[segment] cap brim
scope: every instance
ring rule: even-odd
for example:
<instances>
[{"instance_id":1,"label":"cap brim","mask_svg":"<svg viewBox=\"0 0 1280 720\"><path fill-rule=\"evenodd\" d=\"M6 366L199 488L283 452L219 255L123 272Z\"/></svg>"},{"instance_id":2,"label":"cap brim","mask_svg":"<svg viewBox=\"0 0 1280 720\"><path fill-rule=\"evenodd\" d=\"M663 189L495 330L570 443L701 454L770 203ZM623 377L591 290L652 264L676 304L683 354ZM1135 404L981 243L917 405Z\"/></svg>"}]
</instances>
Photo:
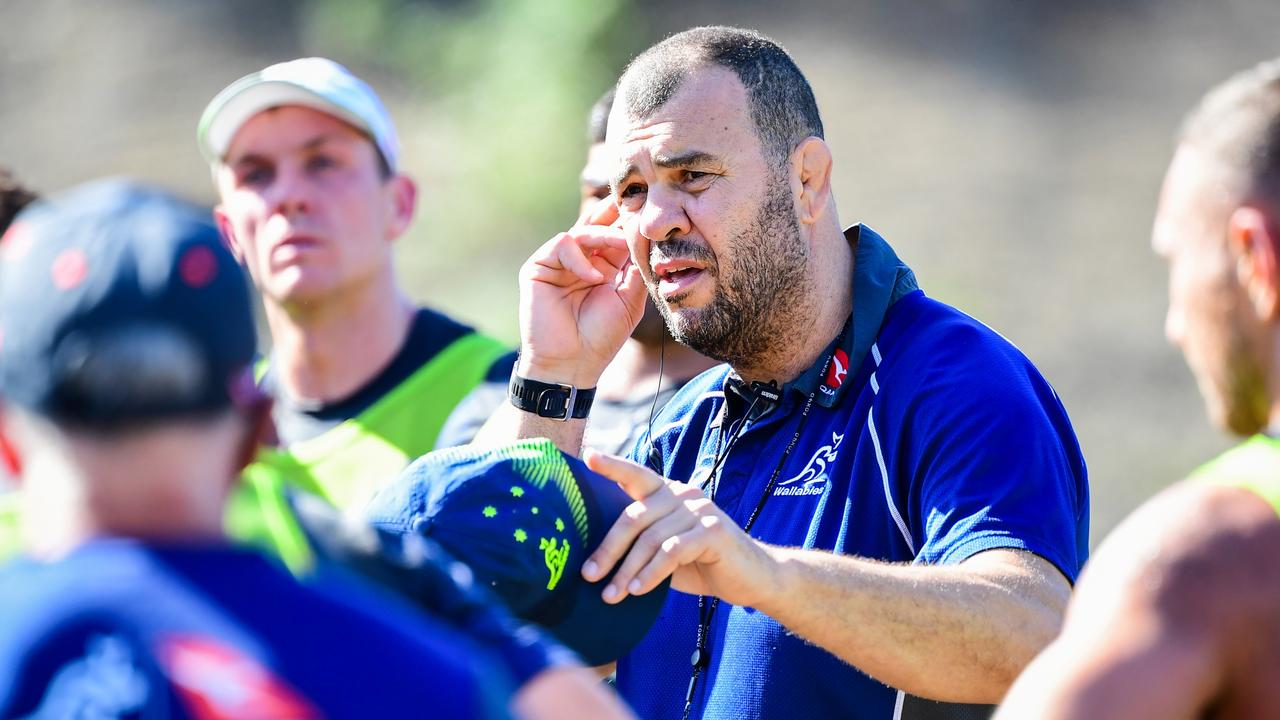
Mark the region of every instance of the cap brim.
<instances>
[{"instance_id":1,"label":"cap brim","mask_svg":"<svg viewBox=\"0 0 1280 720\"><path fill-rule=\"evenodd\" d=\"M200 150L210 165L223 161L234 136L247 121L262 111L281 106L294 105L309 107L339 118L372 138L373 132L362 119L334 102L308 89L290 82L275 80L251 80L241 87L230 87L211 102L202 120L199 130Z\"/></svg>"},{"instance_id":2,"label":"cap brim","mask_svg":"<svg viewBox=\"0 0 1280 720\"><path fill-rule=\"evenodd\" d=\"M596 666L611 663L631 651L650 630L665 603L670 585L669 577L648 593L629 596L620 603L610 604L603 600L602 593L616 570L600 581L589 583L581 578L580 568L573 568L575 584L573 606L561 622L544 626L560 641L577 652L586 664ZM578 459L566 456L576 477L587 507L591 532L586 555L593 553L625 508L633 502L615 483L589 469Z\"/></svg>"}]
</instances>

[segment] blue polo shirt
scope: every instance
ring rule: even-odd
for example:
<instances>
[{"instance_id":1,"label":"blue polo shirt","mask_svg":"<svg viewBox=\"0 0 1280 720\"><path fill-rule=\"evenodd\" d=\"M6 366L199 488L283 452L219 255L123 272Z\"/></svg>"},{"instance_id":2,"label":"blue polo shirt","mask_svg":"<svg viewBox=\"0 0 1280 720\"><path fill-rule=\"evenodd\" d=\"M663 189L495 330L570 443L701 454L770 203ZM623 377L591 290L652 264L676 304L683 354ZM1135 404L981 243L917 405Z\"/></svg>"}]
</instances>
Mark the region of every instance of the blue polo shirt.
<instances>
[{"instance_id":1,"label":"blue polo shirt","mask_svg":"<svg viewBox=\"0 0 1280 720\"><path fill-rule=\"evenodd\" d=\"M853 314L837 348L835 340L810 370L783 388L780 407L754 421L745 420L746 401L724 388L733 375L727 365L711 369L684 387L654 423L653 440L664 476L705 486L718 449L730 444L714 494L717 505L742 526L756 507L776 466L782 468L750 534L763 542L901 563L954 564L985 550L1004 548L1030 551L1050 561L1073 583L1087 555L1089 503L1085 463L1065 410L1050 385L1020 351L994 331L957 310L927 297L885 241L867 227L853 226L845 235L856 247ZM899 693L784 629L777 621L753 609L721 603L709 627L710 664L700 677L690 716L696 718L893 718ZM651 633L618 665L618 689L642 718L681 718L698 628L697 597L673 591ZM815 400L794 450L782 461L811 392ZM642 438L631 457L648 464L651 442ZM745 421L736 441L728 441Z\"/></svg>"},{"instance_id":2,"label":"blue polo shirt","mask_svg":"<svg viewBox=\"0 0 1280 720\"><path fill-rule=\"evenodd\" d=\"M380 718L420 716L470 718L506 717L507 685L467 640L383 594L337 575L316 578L314 585L304 587L285 571L252 551L217 545L150 545L127 539L100 539L82 546L53 564L18 557L0 569L0 717L79 718Z\"/></svg>"}]
</instances>

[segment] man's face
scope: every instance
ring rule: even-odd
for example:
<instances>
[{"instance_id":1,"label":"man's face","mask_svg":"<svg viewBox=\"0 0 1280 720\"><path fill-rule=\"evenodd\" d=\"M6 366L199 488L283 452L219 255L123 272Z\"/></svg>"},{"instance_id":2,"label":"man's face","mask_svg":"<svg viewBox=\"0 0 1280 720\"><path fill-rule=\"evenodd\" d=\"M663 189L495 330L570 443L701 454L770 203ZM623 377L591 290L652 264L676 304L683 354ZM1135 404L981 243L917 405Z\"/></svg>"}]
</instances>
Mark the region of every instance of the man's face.
<instances>
[{"instance_id":1,"label":"man's face","mask_svg":"<svg viewBox=\"0 0 1280 720\"><path fill-rule=\"evenodd\" d=\"M808 247L802 240L786 168L775 168L765 155L748 110L745 88L730 71L720 68L696 70L667 103L647 119L630 118L623 101L616 102L610 119L609 142L617 168L614 189L623 227L635 222L636 232L631 235L631 250L652 298L678 340L711 357L734 364L749 362L767 350L773 334L787 329L807 282Z\"/></svg>"},{"instance_id":2,"label":"man's face","mask_svg":"<svg viewBox=\"0 0 1280 720\"><path fill-rule=\"evenodd\" d=\"M1230 207L1218 178L1220 169L1195 148L1185 145L1178 150L1165 177L1153 229L1153 248L1169 262L1169 304L1165 328L1169 341L1181 349L1195 377L1212 422L1239 435L1250 435L1264 428L1268 418L1264 367L1265 349L1261 325L1238 278L1236 261L1227 244L1227 219Z\"/></svg>"},{"instance_id":3,"label":"man's face","mask_svg":"<svg viewBox=\"0 0 1280 720\"><path fill-rule=\"evenodd\" d=\"M600 200L611 195L610 176L614 169L614 159L605 143L594 143L588 150L586 161L580 177L580 201L579 216L583 215ZM650 299L646 302L644 314L630 336L646 344L658 344L666 332L665 321Z\"/></svg>"},{"instance_id":4,"label":"man's face","mask_svg":"<svg viewBox=\"0 0 1280 720\"><path fill-rule=\"evenodd\" d=\"M586 161L580 177L580 202L579 215L583 214L597 202L610 194L610 187L609 182L613 167L612 157L604 143L596 143L589 148Z\"/></svg>"},{"instance_id":5,"label":"man's face","mask_svg":"<svg viewBox=\"0 0 1280 720\"><path fill-rule=\"evenodd\" d=\"M397 203L397 183L409 181L404 177L384 179L376 149L367 137L348 124L326 113L300 106L284 106L259 113L243 125L233 137L224 162L216 172L221 203L215 212L236 253L267 300L281 305L304 304L338 296L365 283L381 281L390 273L391 245L407 224L403 202Z\"/></svg>"}]
</instances>

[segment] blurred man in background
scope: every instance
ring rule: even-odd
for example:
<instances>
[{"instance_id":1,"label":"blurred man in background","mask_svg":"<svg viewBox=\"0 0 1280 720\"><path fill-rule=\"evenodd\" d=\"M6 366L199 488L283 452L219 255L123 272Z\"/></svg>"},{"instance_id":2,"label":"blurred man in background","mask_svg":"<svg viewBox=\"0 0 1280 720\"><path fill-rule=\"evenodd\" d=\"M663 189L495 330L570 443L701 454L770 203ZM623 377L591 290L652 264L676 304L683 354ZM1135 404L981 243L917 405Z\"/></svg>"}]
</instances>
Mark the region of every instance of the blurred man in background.
<instances>
[{"instance_id":1,"label":"blurred man in background","mask_svg":"<svg viewBox=\"0 0 1280 720\"><path fill-rule=\"evenodd\" d=\"M655 414L691 379L717 362L672 339L660 314L651 301L647 301L643 317L601 376L596 390L595 403L584 437L584 445L610 454L621 455L629 451L645 432L654 430L650 425ZM605 146L605 134L615 92L611 87L593 106L589 114L588 129L589 146L586 163L581 174L581 215L610 195L611 158Z\"/></svg>"},{"instance_id":2,"label":"blurred man in background","mask_svg":"<svg viewBox=\"0 0 1280 720\"><path fill-rule=\"evenodd\" d=\"M0 265L0 391L6 404L0 430L12 443L26 517L25 556L0 569L0 717L389 717L417 707L444 717L505 717L506 686L464 639L382 595L337 576L325 576L307 588L255 552L230 546L222 532L224 503L239 472L256 452L270 403L256 391L250 374L256 341L246 281L203 211L156 191L114 181L80 188L29 209L6 235Z\"/></svg>"},{"instance_id":3,"label":"blurred man in background","mask_svg":"<svg viewBox=\"0 0 1280 720\"><path fill-rule=\"evenodd\" d=\"M1166 335L1182 350L1196 378L1212 422L1247 439L1138 509L1106 540L1089 565L1073 598L1062 635L1029 667L1010 693L1000 717L1092 720L1150 718L1274 718L1280 710L1280 516L1280 236L1280 60L1273 60L1233 77L1209 93L1187 119L1163 185L1153 231L1153 248L1169 262L1170 282Z\"/></svg>"},{"instance_id":4,"label":"blurred man in background","mask_svg":"<svg viewBox=\"0 0 1280 720\"><path fill-rule=\"evenodd\" d=\"M199 146L212 167L220 201L215 211L219 226L263 298L274 347L260 382L277 399L273 417L279 437L279 452L265 452L259 463L346 510L358 511L382 482L395 478L412 459L438 446L464 443L494 409L504 390L514 357L501 344L428 308L416 307L398 286L394 271L392 247L415 217L417 187L400 169L397 133L384 105L369 86L329 59L309 58L274 65L234 82L209 102L198 131ZM482 409L468 402L465 417L455 415L455 407L488 382L493 402Z\"/></svg>"}]
</instances>

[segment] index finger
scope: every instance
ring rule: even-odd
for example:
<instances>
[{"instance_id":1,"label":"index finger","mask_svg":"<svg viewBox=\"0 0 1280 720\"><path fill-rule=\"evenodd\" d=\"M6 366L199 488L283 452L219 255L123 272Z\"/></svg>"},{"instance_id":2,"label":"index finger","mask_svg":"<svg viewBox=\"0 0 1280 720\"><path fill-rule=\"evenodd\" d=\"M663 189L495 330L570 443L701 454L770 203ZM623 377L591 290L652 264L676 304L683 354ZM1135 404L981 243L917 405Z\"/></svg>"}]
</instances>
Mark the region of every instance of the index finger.
<instances>
[{"instance_id":1,"label":"index finger","mask_svg":"<svg viewBox=\"0 0 1280 720\"><path fill-rule=\"evenodd\" d=\"M588 208L579 218L575 225L598 225L609 226L614 224L619 219L619 209L612 194L598 200Z\"/></svg>"},{"instance_id":2,"label":"index finger","mask_svg":"<svg viewBox=\"0 0 1280 720\"><path fill-rule=\"evenodd\" d=\"M589 448L584 450L583 459L589 468L614 481L634 500L643 500L665 486L666 480L661 476L642 466L624 459L605 454Z\"/></svg>"}]
</instances>

